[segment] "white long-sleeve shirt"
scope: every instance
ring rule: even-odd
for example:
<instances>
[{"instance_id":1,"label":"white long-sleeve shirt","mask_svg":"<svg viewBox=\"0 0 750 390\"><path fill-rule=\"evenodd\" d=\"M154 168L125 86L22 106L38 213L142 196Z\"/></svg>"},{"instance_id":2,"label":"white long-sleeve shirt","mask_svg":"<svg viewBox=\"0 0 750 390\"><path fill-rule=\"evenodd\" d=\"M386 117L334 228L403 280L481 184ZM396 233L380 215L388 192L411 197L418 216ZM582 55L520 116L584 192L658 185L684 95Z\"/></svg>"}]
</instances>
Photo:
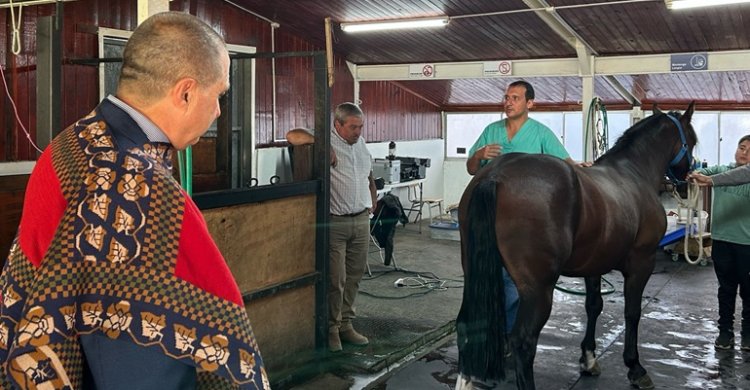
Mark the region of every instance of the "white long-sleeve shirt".
<instances>
[{"instance_id":1,"label":"white long-sleeve shirt","mask_svg":"<svg viewBox=\"0 0 750 390\"><path fill-rule=\"evenodd\" d=\"M360 137L356 143L351 145L334 130L331 130L331 146L336 155L336 165L330 168L331 191L330 204L330 213L336 215L356 214L363 211L367 208L372 208L372 199L369 186L369 178L372 168L371 155L368 150L364 138Z\"/></svg>"}]
</instances>

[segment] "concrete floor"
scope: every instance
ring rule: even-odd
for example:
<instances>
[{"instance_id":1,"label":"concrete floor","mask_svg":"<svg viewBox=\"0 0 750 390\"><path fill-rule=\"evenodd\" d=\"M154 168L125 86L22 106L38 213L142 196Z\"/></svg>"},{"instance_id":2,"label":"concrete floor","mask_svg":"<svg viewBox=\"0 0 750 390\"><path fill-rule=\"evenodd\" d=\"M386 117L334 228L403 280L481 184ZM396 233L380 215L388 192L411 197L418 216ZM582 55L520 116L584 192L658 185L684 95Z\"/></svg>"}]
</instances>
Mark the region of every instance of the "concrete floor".
<instances>
[{"instance_id":1,"label":"concrete floor","mask_svg":"<svg viewBox=\"0 0 750 390\"><path fill-rule=\"evenodd\" d=\"M325 359L326 372L293 389L453 389L457 373L457 352L452 325L461 302L462 282L458 241L430 239L430 230L425 224L420 235L413 224L405 228L399 227L396 236L396 262L401 269L433 274L444 280L446 289L398 288L392 286L395 280L412 274L380 265L377 253L372 254L370 263L374 276L363 281L357 303L359 316L354 325L372 341L366 348L347 348L341 353ZM712 266L693 266L681 261L675 262L659 250L656 268L646 288L643 299L643 313L639 327L641 364L649 371L657 389L750 389L750 354L738 351L720 352L714 350L713 341L717 334L715 320L717 316L716 281ZM602 372L600 377L581 377L577 369L585 322L583 296L555 290L552 314L541 335L535 362L535 378L537 389L630 389L622 357L624 334L622 279L618 272L605 275L615 291L604 296L605 306L598 323L597 353ZM568 290L583 288L580 279L562 278L560 286ZM513 388L513 373L509 371L509 379L495 388ZM488 384L477 384L478 389L494 388Z\"/></svg>"}]
</instances>

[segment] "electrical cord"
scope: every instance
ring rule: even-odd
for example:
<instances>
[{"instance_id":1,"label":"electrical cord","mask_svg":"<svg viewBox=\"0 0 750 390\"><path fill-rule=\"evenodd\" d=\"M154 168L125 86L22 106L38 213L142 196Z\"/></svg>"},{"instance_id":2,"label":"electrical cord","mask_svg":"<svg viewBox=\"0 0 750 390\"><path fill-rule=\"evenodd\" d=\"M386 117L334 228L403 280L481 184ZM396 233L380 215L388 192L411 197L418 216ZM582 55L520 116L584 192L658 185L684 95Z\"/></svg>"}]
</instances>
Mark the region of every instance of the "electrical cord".
<instances>
[{"instance_id":1,"label":"electrical cord","mask_svg":"<svg viewBox=\"0 0 750 390\"><path fill-rule=\"evenodd\" d=\"M405 295L392 296L371 293L361 289L358 293L374 298L381 299L396 300L425 295L435 291L445 291L452 288L463 288L463 281L452 279L443 279L431 272L414 271L400 268L391 270L373 272L373 276L362 278L363 282L376 279L385 275L398 272L416 276L408 276L403 278L399 278L394 282L394 286L398 289L419 290ZM461 283L461 285L448 285L452 282Z\"/></svg>"},{"instance_id":2,"label":"electrical cord","mask_svg":"<svg viewBox=\"0 0 750 390\"><path fill-rule=\"evenodd\" d=\"M561 287L560 282L559 280L555 286L555 289L563 292L575 295L586 295L585 287L582 289L576 289ZM606 285L605 289L601 289L601 294L606 295L614 293L616 290L613 284L606 279L607 278L602 277L602 283Z\"/></svg>"},{"instance_id":3,"label":"electrical cord","mask_svg":"<svg viewBox=\"0 0 750 390\"><path fill-rule=\"evenodd\" d=\"M3 70L3 66L0 64L0 80L2 81L5 93L10 101L14 116L18 124L21 128L30 144L35 149L40 153L44 152L35 144L35 143L32 139L29 131L24 125L22 121L19 116L17 107L13 97L10 92L6 80L5 74Z\"/></svg>"},{"instance_id":4,"label":"electrical cord","mask_svg":"<svg viewBox=\"0 0 750 390\"><path fill-rule=\"evenodd\" d=\"M363 278L362 281L370 281L394 273L403 273L417 275L412 277L398 278L393 284L401 283L397 288L416 289L426 289L426 291L415 292L406 295L390 296L371 293L361 289L358 293L375 298L396 300L425 295L433 291L442 291L453 288L463 288L463 281L455 279L444 279L437 276L431 272L413 271L400 268L382 271L378 271L372 272L372 276ZM562 287L559 281L554 288L562 292L577 295L586 295L585 289L575 289ZM602 276L602 282L605 287L601 292L602 296L614 293L616 289L612 283ZM460 283L460 285L449 285L449 282L453 282Z\"/></svg>"}]
</instances>

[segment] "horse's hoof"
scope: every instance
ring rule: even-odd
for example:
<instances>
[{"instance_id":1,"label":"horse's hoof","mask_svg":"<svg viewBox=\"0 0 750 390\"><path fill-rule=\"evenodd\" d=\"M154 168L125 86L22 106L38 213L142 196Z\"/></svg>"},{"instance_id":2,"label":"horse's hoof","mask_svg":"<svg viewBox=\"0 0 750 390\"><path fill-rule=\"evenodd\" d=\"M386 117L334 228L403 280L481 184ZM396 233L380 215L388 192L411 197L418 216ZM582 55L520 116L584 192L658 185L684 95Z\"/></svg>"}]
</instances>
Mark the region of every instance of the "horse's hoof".
<instances>
[{"instance_id":1,"label":"horse's hoof","mask_svg":"<svg viewBox=\"0 0 750 390\"><path fill-rule=\"evenodd\" d=\"M635 380L631 380L631 386L632 386L638 389L646 390L650 389L654 389L654 385L648 374L645 374L639 378Z\"/></svg>"},{"instance_id":2,"label":"horse's hoof","mask_svg":"<svg viewBox=\"0 0 750 390\"><path fill-rule=\"evenodd\" d=\"M585 367L583 363L581 364L580 371L582 375L593 376L599 376L601 373L601 369L598 363L598 361L594 361L591 367Z\"/></svg>"},{"instance_id":3,"label":"horse's hoof","mask_svg":"<svg viewBox=\"0 0 750 390\"><path fill-rule=\"evenodd\" d=\"M589 350L590 351L584 351L584 353L579 360L580 364L580 371L582 375L598 376L602 373L595 354L593 351Z\"/></svg>"}]
</instances>

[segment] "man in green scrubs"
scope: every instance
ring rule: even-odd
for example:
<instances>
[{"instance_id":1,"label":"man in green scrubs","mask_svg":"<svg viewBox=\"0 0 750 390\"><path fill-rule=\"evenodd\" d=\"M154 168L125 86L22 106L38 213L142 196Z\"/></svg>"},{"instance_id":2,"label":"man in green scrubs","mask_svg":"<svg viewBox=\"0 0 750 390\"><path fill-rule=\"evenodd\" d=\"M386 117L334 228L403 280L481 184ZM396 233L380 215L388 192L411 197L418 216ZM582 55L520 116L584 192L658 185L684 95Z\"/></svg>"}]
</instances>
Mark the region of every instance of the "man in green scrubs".
<instances>
[{"instance_id":1,"label":"man in green scrubs","mask_svg":"<svg viewBox=\"0 0 750 390\"><path fill-rule=\"evenodd\" d=\"M558 138L550 129L541 123L528 117L529 110L533 107L535 94L532 86L528 82L519 80L512 83L507 88L504 100L505 119L489 124L484 130L469 152L470 157L466 163L468 174L475 175L479 169L503 153L532 153L553 155L572 164L576 164L571 158ZM519 298L517 288L504 267L503 270L506 317L506 333L510 333L514 325L518 307ZM591 165L584 162L583 166Z\"/></svg>"},{"instance_id":2,"label":"man in green scrubs","mask_svg":"<svg viewBox=\"0 0 750 390\"><path fill-rule=\"evenodd\" d=\"M541 123L528 117L529 110L533 107L535 94L532 86L527 81L515 81L508 86L504 99L505 119L489 124L484 130L469 152L470 157L467 161L467 170L469 174L473 175L491 160L503 153L513 153L511 152L549 154L575 164L555 134L547 127Z\"/></svg>"}]
</instances>

